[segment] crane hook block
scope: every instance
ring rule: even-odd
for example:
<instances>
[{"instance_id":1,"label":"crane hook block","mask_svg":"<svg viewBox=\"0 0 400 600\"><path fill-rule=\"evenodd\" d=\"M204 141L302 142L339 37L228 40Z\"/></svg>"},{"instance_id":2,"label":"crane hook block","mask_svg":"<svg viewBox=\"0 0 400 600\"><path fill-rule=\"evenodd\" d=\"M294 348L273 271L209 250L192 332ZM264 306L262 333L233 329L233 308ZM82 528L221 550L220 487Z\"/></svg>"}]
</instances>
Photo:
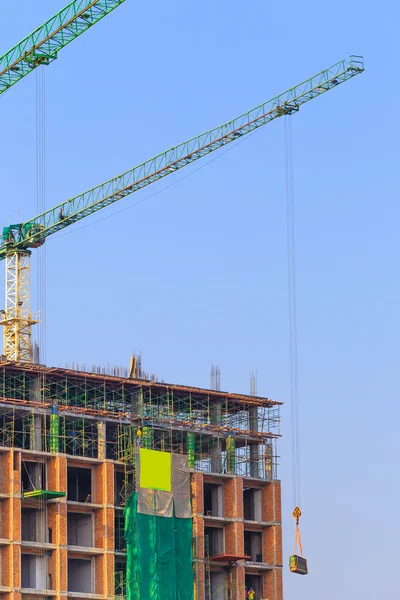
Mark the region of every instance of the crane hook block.
<instances>
[{"instance_id":1,"label":"crane hook block","mask_svg":"<svg viewBox=\"0 0 400 600\"><path fill-rule=\"evenodd\" d=\"M299 519L302 514L301 509L299 507L295 507L295 508L292 514L293 514L293 516L296 520L297 524L299 521Z\"/></svg>"},{"instance_id":2,"label":"crane hook block","mask_svg":"<svg viewBox=\"0 0 400 600\"><path fill-rule=\"evenodd\" d=\"M295 507L293 512L293 516L296 520L295 552L291 557L290 555L289 563L290 571L297 574L304 575L308 574L307 560L302 556L303 551L300 533L299 522L300 517L302 514L300 507Z\"/></svg>"}]
</instances>

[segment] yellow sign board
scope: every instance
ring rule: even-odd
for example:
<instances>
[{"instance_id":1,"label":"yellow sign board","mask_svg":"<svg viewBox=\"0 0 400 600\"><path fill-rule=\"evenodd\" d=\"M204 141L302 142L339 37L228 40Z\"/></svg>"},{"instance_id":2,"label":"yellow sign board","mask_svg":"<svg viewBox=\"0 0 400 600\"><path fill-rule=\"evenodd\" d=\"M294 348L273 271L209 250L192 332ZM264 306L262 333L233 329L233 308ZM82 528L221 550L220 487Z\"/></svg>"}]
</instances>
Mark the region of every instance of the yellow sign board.
<instances>
[{"instance_id":1,"label":"yellow sign board","mask_svg":"<svg viewBox=\"0 0 400 600\"><path fill-rule=\"evenodd\" d=\"M140 451L140 487L150 489L160 490L170 492L172 488L171 483L171 453L145 449L141 448Z\"/></svg>"}]
</instances>

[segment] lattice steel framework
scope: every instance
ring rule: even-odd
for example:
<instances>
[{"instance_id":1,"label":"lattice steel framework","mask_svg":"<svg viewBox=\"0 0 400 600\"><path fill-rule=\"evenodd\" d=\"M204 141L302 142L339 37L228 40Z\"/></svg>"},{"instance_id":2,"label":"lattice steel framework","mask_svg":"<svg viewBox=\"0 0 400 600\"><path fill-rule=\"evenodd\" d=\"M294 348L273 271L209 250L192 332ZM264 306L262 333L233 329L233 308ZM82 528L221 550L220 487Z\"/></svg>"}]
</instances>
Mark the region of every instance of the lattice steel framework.
<instances>
[{"instance_id":1,"label":"lattice steel framework","mask_svg":"<svg viewBox=\"0 0 400 600\"><path fill-rule=\"evenodd\" d=\"M6 286L5 309L0 316L0 323L4 328L4 352L11 360L23 362L30 362L32 358L31 326L38 321L33 319L30 312L30 252L14 252L6 256Z\"/></svg>"},{"instance_id":2,"label":"lattice steel framework","mask_svg":"<svg viewBox=\"0 0 400 600\"><path fill-rule=\"evenodd\" d=\"M56 59L59 51L124 2L126 0L74 0L45 23L0 57L0 95L40 65L47 65Z\"/></svg>"}]
</instances>

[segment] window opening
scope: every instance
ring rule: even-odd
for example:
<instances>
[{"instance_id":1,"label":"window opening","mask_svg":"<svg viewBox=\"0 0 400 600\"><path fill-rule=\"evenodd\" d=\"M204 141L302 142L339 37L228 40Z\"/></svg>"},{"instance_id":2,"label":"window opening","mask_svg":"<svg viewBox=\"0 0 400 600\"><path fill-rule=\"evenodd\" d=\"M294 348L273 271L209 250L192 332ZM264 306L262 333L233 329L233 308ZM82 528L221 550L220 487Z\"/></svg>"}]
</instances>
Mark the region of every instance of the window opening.
<instances>
[{"instance_id":1,"label":"window opening","mask_svg":"<svg viewBox=\"0 0 400 600\"><path fill-rule=\"evenodd\" d=\"M47 562L45 556L41 556L29 554L21 554L21 584L22 588L35 589L45 589L47 581Z\"/></svg>"},{"instance_id":2,"label":"window opening","mask_svg":"<svg viewBox=\"0 0 400 600\"><path fill-rule=\"evenodd\" d=\"M261 489L248 488L244 488L243 493L243 504L244 518L245 520L260 521L262 520L262 513L261 509L262 493Z\"/></svg>"},{"instance_id":3,"label":"window opening","mask_svg":"<svg viewBox=\"0 0 400 600\"><path fill-rule=\"evenodd\" d=\"M21 508L21 541L40 542L45 542L45 512L37 509L25 508Z\"/></svg>"},{"instance_id":4,"label":"window opening","mask_svg":"<svg viewBox=\"0 0 400 600\"><path fill-rule=\"evenodd\" d=\"M225 600L230 597L226 594L228 594L226 574L222 572L210 572L210 585L206 587L206 592L205 596L206 600Z\"/></svg>"},{"instance_id":5,"label":"window opening","mask_svg":"<svg viewBox=\"0 0 400 600\"><path fill-rule=\"evenodd\" d=\"M67 523L68 545L88 547L93 547L93 527L92 514L86 514L68 512L67 517Z\"/></svg>"},{"instance_id":6,"label":"window opening","mask_svg":"<svg viewBox=\"0 0 400 600\"><path fill-rule=\"evenodd\" d=\"M116 511L115 514L115 551L126 551L126 542L124 536L124 532L125 520L124 515L122 511Z\"/></svg>"},{"instance_id":7,"label":"window opening","mask_svg":"<svg viewBox=\"0 0 400 600\"><path fill-rule=\"evenodd\" d=\"M244 554L250 557L250 560L254 562L262 562L262 532L244 531L244 532Z\"/></svg>"},{"instance_id":8,"label":"window opening","mask_svg":"<svg viewBox=\"0 0 400 600\"><path fill-rule=\"evenodd\" d=\"M73 466L67 468L67 481L68 493L67 498L69 501L84 502L91 502L92 492L92 471L90 468L72 467Z\"/></svg>"},{"instance_id":9,"label":"window opening","mask_svg":"<svg viewBox=\"0 0 400 600\"><path fill-rule=\"evenodd\" d=\"M116 596L121 596L126 597L126 561L115 561L115 571L114 590Z\"/></svg>"},{"instance_id":10,"label":"window opening","mask_svg":"<svg viewBox=\"0 0 400 600\"><path fill-rule=\"evenodd\" d=\"M72 592L93 593L92 561L84 559L76 559L68 558L68 591Z\"/></svg>"},{"instance_id":11,"label":"window opening","mask_svg":"<svg viewBox=\"0 0 400 600\"><path fill-rule=\"evenodd\" d=\"M245 585L247 589L248 590L253 589L255 593L255 600L261 600L263 597L262 577L259 575L246 574L245 577Z\"/></svg>"},{"instance_id":12,"label":"window opening","mask_svg":"<svg viewBox=\"0 0 400 600\"><path fill-rule=\"evenodd\" d=\"M22 493L37 490L46 490L45 463L41 462L34 462L22 460L21 469L21 489Z\"/></svg>"},{"instance_id":13,"label":"window opening","mask_svg":"<svg viewBox=\"0 0 400 600\"><path fill-rule=\"evenodd\" d=\"M125 479L124 472L120 471L115 471L115 496L114 500L115 506L121 506L125 504L124 489Z\"/></svg>"},{"instance_id":14,"label":"window opening","mask_svg":"<svg viewBox=\"0 0 400 600\"><path fill-rule=\"evenodd\" d=\"M209 557L217 556L224 553L224 543L223 528L215 527L204 527L205 543L205 551Z\"/></svg>"},{"instance_id":15,"label":"window opening","mask_svg":"<svg viewBox=\"0 0 400 600\"><path fill-rule=\"evenodd\" d=\"M206 482L203 487L204 511L204 515L209 516L223 517L223 485L221 484L210 483Z\"/></svg>"}]
</instances>

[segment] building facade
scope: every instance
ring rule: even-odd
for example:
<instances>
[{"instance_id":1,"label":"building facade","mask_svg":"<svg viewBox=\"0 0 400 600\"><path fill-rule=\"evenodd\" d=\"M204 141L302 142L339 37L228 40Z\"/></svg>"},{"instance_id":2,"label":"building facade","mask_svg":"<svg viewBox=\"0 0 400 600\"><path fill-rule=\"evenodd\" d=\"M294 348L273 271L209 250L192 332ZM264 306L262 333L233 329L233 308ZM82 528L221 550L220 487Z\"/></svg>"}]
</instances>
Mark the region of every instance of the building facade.
<instances>
[{"instance_id":1,"label":"building facade","mask_svg":"<svg viewBox=\"0 0 400 600\"><path fill-rule=\"evenodd\" d=\"M144 448L185 455L190 477L193 537L193 587L196 600L243 600L246 588L254 588L256 600L282 600L281 490L277 474L276 440L279 436L279 403L263 398L117 376L4 362L0 366L0 600L79 599L103 600L128 596L131 583L126 572L127 547L124 535L124 507L138 485L136 470L138 452Z\"/></svg>"}]
</instances>

